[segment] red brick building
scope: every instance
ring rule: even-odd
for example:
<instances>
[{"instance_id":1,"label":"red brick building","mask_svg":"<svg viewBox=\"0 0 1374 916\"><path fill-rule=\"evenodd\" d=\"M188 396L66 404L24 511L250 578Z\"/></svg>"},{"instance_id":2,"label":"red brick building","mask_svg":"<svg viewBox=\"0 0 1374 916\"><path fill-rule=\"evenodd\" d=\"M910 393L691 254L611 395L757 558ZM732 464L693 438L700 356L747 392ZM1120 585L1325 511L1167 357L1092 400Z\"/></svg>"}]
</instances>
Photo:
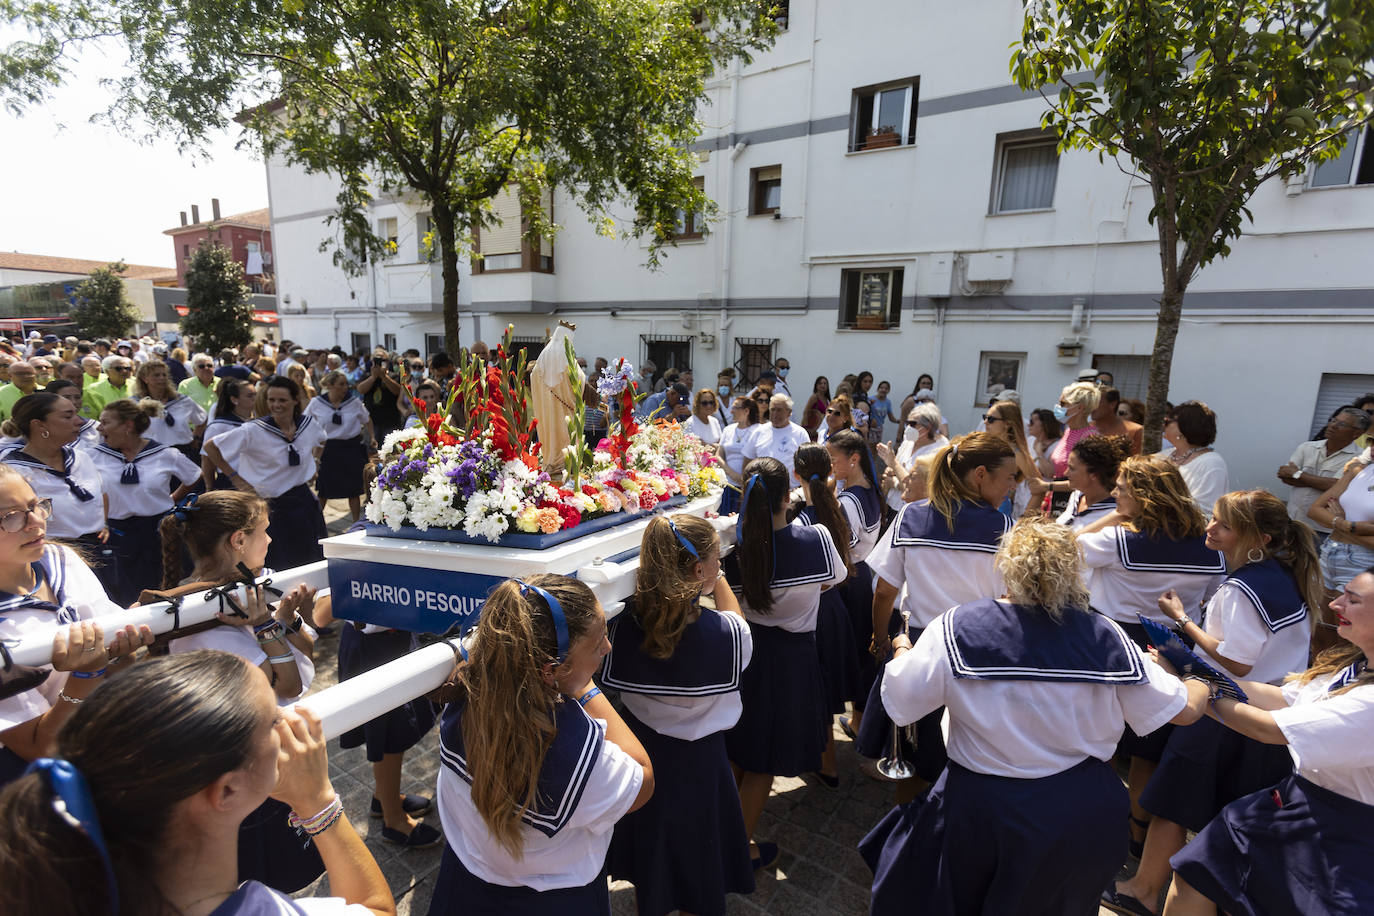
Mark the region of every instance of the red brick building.
<instances>
[{"instance_id":1,"label":"red brick building","mask_svg":"<svg viewBox=\"0 0 1374 916\"><path fill-rule=\"evenodd\" d=\"M192 206L190 220L184 210L180 215L182 225L163 231L173 239L177 267L178 285L184 288L186 271L193 253L203 241L215 242L230 250L233 259L244 266L245 278L254 293L275 293L270 221L270 212L267 208L221 217L219 199L211 199L211 219L201 222L198 204Z\"/></svg>"}]
</instances>

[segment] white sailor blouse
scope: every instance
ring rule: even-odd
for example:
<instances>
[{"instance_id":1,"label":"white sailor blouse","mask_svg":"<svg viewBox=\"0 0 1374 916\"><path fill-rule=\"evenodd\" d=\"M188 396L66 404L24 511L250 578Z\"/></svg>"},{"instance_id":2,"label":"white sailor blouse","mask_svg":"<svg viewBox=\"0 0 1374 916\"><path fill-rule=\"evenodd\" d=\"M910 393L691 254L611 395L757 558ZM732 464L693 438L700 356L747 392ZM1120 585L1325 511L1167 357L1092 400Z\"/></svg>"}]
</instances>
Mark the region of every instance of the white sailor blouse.
<instances>
[{"instance_id":1,"label":"white sailor blouse","mask_svg":"<svg viewBox=\"0 0 1374 916\"><path fill-rule=\"evenodd\" d=\"M132 460L128 460L121 451L104 444L91 451L91 456L102 478L109 501L109 518L113 520L134 517L148 517L162 515L173 507L171 496L174 478L185 484L193 484L200 476L200 468L177 449L150 439Z\"/></svg>"},{"instance_id":2,"label":"white sailor blouse","mask_svg":"<svg viewBox=\"0 0 1374 916\"><path fill-rule=\"evenodd\" d=\"M194 430L207 421L208 414L195 400L185 395L177 395L163 403L163 416L152 419L149 435L165 445L174 446L189 444L194 440Z\"/></svg>"},{"instance_id":3,"label":"white sailor blouse","mask_svg":"<svg viewBox=\"0 0 1374 916\"><path fill-rule=\"evenodd\" d=\"M1199 536L1176 541L1163 536L1156 537L1121 526L1114 526L1078 536L1086 570L1086 582L1094 609L1120 622L1137 623L1139 614L1167 626L1171 623L1158 608L1157 599L1165 590L1174 589L1191 617L1220 584L1227 571L1223 554L1205 546L1205 537Z\"/></svg>"},{"instance_id":4,"label":"white sailor blouse","mask_svg":"<svg viewBox=\"0 0 1374 916\"><path fill-rule=\"evenodd\" d=\"M311 399L304 413L323 426L328 439L355 439L361 434L369 416L362 399L351 393L339 406L333 405L324 393Z\"/></svg>"},{"instance_id":5,"label":"white sailor blouse","mask_svg":"<svg viewBox=\"0 0 1374 916\"><path fill-rule=\"evenodd\" d=\"M11 449L2 459L20 472L29 483L37 497L52 499L53 511L46 530L51 537L75 539L101 530L105 525L104 484L91 452L68 445L62 447L63 469L59 471L28 454L23 448Z\"/></svg>"},{"instance_id":6,"label":"white sailor blouse","mask_svg":"<svg viewBox=\"0 0 1374 916\"><path fill-rule=\"evenodd\" d=\"M323 447L327 437L323 425L310 416L304 414L298 421L294 436L289 441L271 417L257 418L219 436L214 442L227 464L264 498L276 498L314 478L317 470L316 451Z\"/></svg>"}]
</instances>

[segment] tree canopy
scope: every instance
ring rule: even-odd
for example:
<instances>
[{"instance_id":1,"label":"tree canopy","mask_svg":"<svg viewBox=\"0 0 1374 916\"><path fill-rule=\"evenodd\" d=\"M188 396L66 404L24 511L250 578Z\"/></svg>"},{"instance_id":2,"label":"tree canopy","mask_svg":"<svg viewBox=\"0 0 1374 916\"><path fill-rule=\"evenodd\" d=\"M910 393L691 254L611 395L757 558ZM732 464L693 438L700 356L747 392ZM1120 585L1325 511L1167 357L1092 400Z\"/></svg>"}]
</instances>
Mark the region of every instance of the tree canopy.
<instances>
[{"instance_id":1,"label":"tree canopy","mask_svg":"<svg viewBox=\"0 0 1374 916\"><path fill-rule=\"evenodd\" d=\"M57 0L42 4L0 0L0 8L27 27L28 38L0 52L0 92L13 108L39 103L68 73L72 49L89 40L121 43L131 71L115 88L113 112L119 119L174 133L189 146L238 117L266 152L340 180L331 240L338 266L357 272L365 256L386 251L367 212L377 193L406 194L429 206L442 272L446 338L451 349L458 345L457 260L473 226L490 219L490 200L507 184L519 188L528 236L553 231L538 202L542 189L558 187L569 193L604 231L649 237L651 264L671 238L679 211L709 211L710 203L693 183L690 145L699 133L698 112L711 73L722 63L768 45L775 31L768 6L755 0L339 0L328 4L293 0ZM619 203L636 214L625 226L614 226L609 211Z\"/></svg>"},{"instance_id":2,"label":"tree canopy","mask_svg":"<svg viewBox=\"0 0 1374 916\"><path fill-rule=\"evenodd\" d=\"M251 342L253 309L250 290L244 279L242 265L233 259L231 251L221 245L203 242L194 252L186 273L187 303L188 312L179 323L182 333L193 338L198 351L214 354L224 348L240 348Z\"/></svg>"},{"instance_id":3,"label":"tree canopy","mask_svg":"<svg viewBox=\"0 0 1374 916\"><path fill-rule=\"evenodd\" d=\"M1061 136L1061 149L1086 149L1114 157L1149 180L1153 201L1149 217L1159 233L1162 293L1150 374L1146 449L1158 448L1175 342L1186 288L1205 265L1230 253L1230 243L1243 233L1249 199L1264 181L1301 175L1312 163L1337 156L1353 128L1368 120L1372 108L1369 89L1374 71L1374 4L1351 0L1196 0L1186 3L1145 0L1030 0L1026 6L1021 43L1015 48L1010 67L1018 86L1042 90L1050 106L1042 122Z\"/></svg>"},{"instance_id":4,"label":"tree canopy","mask_svg":"<svg viewBox=\"0 0 1374 916\"><path fill-rule=\"evenodd\" d=\"M106 337L111 339L126 336L141 318L140 313L127 297L122 275L128 268L123 262L116 262L94 271L76 287L70 316L84 335L93 338Z\"/></svg>"}]
</instances>

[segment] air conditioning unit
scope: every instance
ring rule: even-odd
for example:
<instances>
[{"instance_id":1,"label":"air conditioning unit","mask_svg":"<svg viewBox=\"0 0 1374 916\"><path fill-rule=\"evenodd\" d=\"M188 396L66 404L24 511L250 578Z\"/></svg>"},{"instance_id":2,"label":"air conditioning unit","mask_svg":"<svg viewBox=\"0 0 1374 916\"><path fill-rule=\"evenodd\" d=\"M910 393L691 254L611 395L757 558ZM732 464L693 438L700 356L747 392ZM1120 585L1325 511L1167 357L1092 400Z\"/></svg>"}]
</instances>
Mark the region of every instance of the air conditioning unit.
<instances>
[{"instance_id":1,"label":"air conditioning unit","mask_svg":"<svg viewBox=\"0 0 1374 916\"><path fill-rule=\"evenodd\" d=\"M949 298L954 288L953 281L956 256L953 252L938 252L924 256L918 268L915 287L917 296L925 298Z\"/></svg>"},{"instance_id":2,"label":"air conditioning unit","mask_svg":"<svg viewBox=\"0 0 1374 916\"><path fill-rule=\"evenodd\" d=\"M1001 294L1012 281L1014 258L1014 251L990 251L974 253L962 256L963 268L961 287L963 294L971 296Z\"/></svg>"}]
</instances>

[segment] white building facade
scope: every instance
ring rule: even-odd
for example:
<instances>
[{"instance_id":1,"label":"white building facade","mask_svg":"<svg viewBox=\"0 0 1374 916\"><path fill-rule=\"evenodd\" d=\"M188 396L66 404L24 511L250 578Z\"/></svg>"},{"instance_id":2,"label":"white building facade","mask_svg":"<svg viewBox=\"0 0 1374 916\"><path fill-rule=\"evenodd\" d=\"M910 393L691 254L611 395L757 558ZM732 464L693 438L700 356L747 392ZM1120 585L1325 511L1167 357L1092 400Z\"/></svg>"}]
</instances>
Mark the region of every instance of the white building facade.
<instances>
[{"instance_id":1,"label":"white building facade","mask_svg":"<svg viewBox=\"0 0 1374 916\"><path fill-rule=\"evenodd\" d=\"M576 323L578 355L691 366L701 387L727 366L751 377L766 361L786 356L798 413L818 374L837 385L844 374L869 370L901 399L923 371L935 376L938 400L954 432L974 428L996 385L1018 389L1025 409L1053 405L1062 387L1091 365L1112 370L1125 397L1143 396L1161 279L1148 184L1089 153L1058 154L1037 128L1045 102L1013 87L1008 73L1009 45L1018 38L1022 4L1013 0L976 0L960 5L888 0L842 5L803 0L789 5L786 31L748 66L735 66L712 83L697 151L699 175L720 216L703 231L695 215L684 216L680 241L657 272L646 270L643 244L603 238L561 194L551 203L561 230L552 244L536 249L494 234L478 242L487 259L477 271L462 263L459 295L463 340L495 341L509 322L517 339L542 340L560 318ZM1374 279L1361 251L1374 249L1374 159L1361 134L1341 158L1300 181L1267 183L1250 203L1255 218L1228 258L1206 268L1191 286L1175 353L1171 400L1204 399L1219 416L1218 450L1229 462L1233 486L1282 488L1273 473L1333 407L1374 388ZM337 189L330 180L268 163L282 335L305 345L416 347L426 353L442 347L439 269L421 250L428 218L406 199L382 200L373 208L377 229L396 240L398 254L348 278L319 249Z\"/></svg>"}]
</instances>

